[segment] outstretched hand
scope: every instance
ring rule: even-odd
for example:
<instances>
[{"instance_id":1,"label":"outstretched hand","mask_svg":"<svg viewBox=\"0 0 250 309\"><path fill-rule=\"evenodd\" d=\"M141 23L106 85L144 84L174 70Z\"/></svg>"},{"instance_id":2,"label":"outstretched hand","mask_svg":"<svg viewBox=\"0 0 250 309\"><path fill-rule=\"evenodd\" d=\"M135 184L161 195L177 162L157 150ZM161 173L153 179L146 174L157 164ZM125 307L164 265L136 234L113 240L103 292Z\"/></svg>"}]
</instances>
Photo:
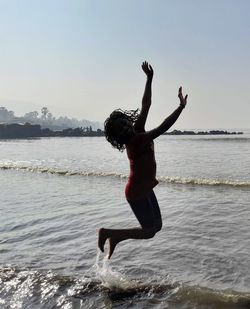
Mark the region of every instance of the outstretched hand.
<instances>
[{"instance_id":1,"label":"outstretched hand","mask_svg":"<svg viewBox=\"0 0 250 309\"><path fill-rule=\"evenodd\" d=\"M186 96L184 98L182 92L182 87L179 88L178 96L180 100L180 107L181 105L184 109L186 105L187 103L187 99L188 95L184 95Z\"/></svg>"},{"instance_id":2,"label":"outstretched hand","mask_svg":"<svg viewBox=\"0 0 250 309\"><path fill-rule=\"evenodd\" d=\"M147 76L147 77L152 79L153 77L154 72L152 67L149 63L148 65L148 62L144 61L141 66L142 68L142 69Z\"/></svg>"}]
</instances>

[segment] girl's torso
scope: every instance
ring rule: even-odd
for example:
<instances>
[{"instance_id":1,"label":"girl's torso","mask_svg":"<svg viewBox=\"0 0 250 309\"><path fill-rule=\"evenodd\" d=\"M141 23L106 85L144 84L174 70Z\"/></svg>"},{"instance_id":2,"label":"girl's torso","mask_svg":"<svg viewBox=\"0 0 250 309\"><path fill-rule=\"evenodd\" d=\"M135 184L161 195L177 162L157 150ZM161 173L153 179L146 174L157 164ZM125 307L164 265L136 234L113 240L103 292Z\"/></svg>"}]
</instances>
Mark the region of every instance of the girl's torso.
<instances>
[{"instance_id":1,"label":"girl's torso","mask_svg":"<svg viewBox=\"0 0 250 309\"><path fill-rule=\"evenodd\" d=\"M154 152L154 145L153 140L148 137L146 133L136 133L134 137L133 136L127 145L126 144L127 155L130 162L130 173L127 185L126 186L125 192L127 200L133 200L138 199L142 197L147 194L150 190L158 184L158 182L156 179L156 164Z\"/></svg>"}]
</instances>

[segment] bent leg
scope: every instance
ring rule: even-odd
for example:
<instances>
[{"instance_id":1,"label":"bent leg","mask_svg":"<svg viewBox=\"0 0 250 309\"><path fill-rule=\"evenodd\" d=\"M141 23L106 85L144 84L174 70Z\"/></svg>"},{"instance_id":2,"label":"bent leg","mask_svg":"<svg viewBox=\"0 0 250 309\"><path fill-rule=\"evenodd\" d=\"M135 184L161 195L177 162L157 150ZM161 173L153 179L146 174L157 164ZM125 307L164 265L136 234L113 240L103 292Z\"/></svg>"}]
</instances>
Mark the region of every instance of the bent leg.
<instances>
[{"instance_id":1,"label":"bent leg","mask_svg":"<svg viewBox=\"0 0 250 309\"><path fill-rule=\"evenodd\" d=\"M129 202L131 208L140 224L143 228L147 228L154 229L155 233L161 230L162 226L162 221L161 214L157 199L155 195L153 190L151 190L148 194L148 195L140 199L135 201Z\"/></svg>"},{"instance_id":2,"label":"bent leg","mask_svg":"<svg viewBox=\"0 0 250 309\"><path fill-rule=\"evenodd\" d=\"M123 240L132 239L148 239L154 237L155 233L161 229L162 223L161 219L161 215L158 203L153 190L149 194L142 198L135 201L128 201L130 205L132 210L135 215L141 226L140 228L120 229L107 229L101 228L99 231L98 245L101 251L104 252L104 246L107 239L109 239L110 246L109 257L111 257L117 244Z\"/></svg>"},{"instance_id":3,"label":"bent leg","mask_svg":"<svg viewBox=\"0 0 250 309\"><path fill-rule=\"evenodd\" d=\"M104 252L104 245L107 239L109 239L110 247L109 254L108 258L110 259L112 255L117 244L122 241L129 239L148 239L154 237L155 233L154 229L146 228L141 228L119 229L107 229L101 228L99 231L98 245L101 251Z\"/></svg>"},{"instance_id":4,"label":"bent leg","mask_svg":"<svg viewBox=\"0 0 250 309\"><path fill-rule=\"evenodd\" d=\"M160 231L162 227L162 220L160 208L156 197L154 191L152 190L150 194L150 198L152 205L153 213L154 217L154 221L155 231L156 232Z\"/></svg>"}]
</instances>

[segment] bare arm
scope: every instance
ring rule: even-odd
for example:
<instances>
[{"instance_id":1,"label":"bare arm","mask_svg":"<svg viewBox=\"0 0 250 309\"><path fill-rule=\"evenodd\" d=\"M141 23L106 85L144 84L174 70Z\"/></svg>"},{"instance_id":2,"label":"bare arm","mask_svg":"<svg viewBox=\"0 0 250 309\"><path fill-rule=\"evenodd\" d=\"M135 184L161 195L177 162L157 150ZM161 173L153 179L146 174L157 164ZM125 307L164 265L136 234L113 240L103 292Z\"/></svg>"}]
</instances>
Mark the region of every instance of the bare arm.
<instances>
[{"instance_id":1,"label":"bare arm","mask_svg":"<svg viewBox=\"0 0 250 309\"><path fill-rule=\"evenodd\" d=\"M135 131L140 132L145 132L145 125L151 103L152 90L151 89L153 76L154 72L152 67L146 62L147 61L143 62L142 67L143 70L147 76L147 78L144 92L142 100L142 105L140 113L138 118L135 124Z\"/></svg>"},{"instance_id":2,"label":"bare arm","mask_svg":"<svg viewBox=\"0 0 250 309\"><path fill-rule=\"evenodd\" d=\"M166 132L176 121L180 115L182 111L185 107L187 102L187 94L184 99L182 93L182 87L180 87L178 96L180 100L180 104L178 108L169 116L156 128L146 133L150 138L154 139Z\"/></svg>"}]
</instances>

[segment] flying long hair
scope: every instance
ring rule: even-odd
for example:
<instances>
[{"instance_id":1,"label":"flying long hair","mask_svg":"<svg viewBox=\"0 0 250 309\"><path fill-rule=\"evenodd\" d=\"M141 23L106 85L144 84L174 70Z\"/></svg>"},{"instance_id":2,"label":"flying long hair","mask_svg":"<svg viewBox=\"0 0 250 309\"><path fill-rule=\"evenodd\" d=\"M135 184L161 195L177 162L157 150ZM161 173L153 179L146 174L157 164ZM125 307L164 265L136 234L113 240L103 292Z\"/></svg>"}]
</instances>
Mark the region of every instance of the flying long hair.
<instances>
[{"instance_id":1,"label":"flying long hair","mask_svg":"<svg viewBox=\"0 0 250 309\"><path fill-rule=\"evenodd\" d=\"M108 142L110 142L112 146L122 152L125 148L126 148L124 138L123 140L120 136L119 138L119 132L116 131L114 127L114 122L118 119L125 119L129 121L134 125L134 124L138 118L139 114L139 110L127 110L115 109L105 121L104 124L104 130L105 136Z\"/></svg>"}]
</instances>

